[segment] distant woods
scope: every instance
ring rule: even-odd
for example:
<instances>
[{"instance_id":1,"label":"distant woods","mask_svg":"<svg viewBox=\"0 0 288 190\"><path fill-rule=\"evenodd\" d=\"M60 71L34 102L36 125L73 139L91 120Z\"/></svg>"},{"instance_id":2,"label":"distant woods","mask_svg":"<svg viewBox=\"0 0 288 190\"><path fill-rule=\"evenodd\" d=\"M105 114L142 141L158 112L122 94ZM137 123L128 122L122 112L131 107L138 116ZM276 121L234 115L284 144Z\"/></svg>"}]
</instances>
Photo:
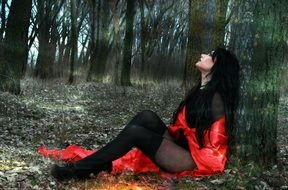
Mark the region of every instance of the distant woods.
<instances>
[{"instance_id":1,"label":"distant woods","mask_svg":"<svg viewBox=\"0 0 288 190\"><path fill-rule=\"evenodd\" d=\"M131 85L136 81L144 83L150 80L157 80L178 79L182 80L182 86L187 89L194 84L199 74L195 67L201 53L206 53L217 47L227 47L235 52L243 63L243 67L248 67L252 60L252 46L249 50L245 49L256 40L259 34L252 32L252 20L256 19L259 12L254 9L255 0L248 0L244 1L234 0L189 1L163 0L152 1L148 0L90 0L86 1L72 0L24 0L20 3L15 0L1 0L1 23L0 34L1 42L0 51L1 55L0 80L0 86L2 90L16 93L20 93L20 78L26 75L33 76L45 80L50 78L61 77L67 78L68 83L73 83L78 76L90 81L98 82L109 81L117 85ZM282 37L278 42L286 40ZM266 12L263 5L262 11ZM271 21L271 27L275 27Z\"/></svg>"},{"instance_id":2,"label":"distant woods","mask_svg":"<svg viewBox=\"0 0 288 190\"><path fill-rule=\"evenodd\" d=\"M138 83L146 83L153 81L179 79L183 88L188 89L199 79L199 74L194 65L200 59L200 54L209 52L217 47L225 47L233 51L239 59L241 66L241 103L237 118L238 124L235 135L235 142L239 157L252 159L266 163L274 163L276 156L277 109L279 102L281 79L287 68L288 15L287 17L288 3L284 0L275 1L237 0L212 0L208 1L186 0L105 0L1 0L0 48L0 90L17 94L21 93L20 80L25 76L32 76L44 80L59 77L65 78L67 82L71 84L81 78L93 82L110 82L116 85L128 86Z\"/></svg>"},{"instance_id":3,"label":"distant woods","mask_svg":"<svg viewBox=\"0 0 288 190\"><path fill-rule=\"evenodd\" d=\"M16 78L9 72L15 69L7 60L9 56L3 51L6 46L5 41L11 42L18 39L8 39L9 25L9 18L16 17L23 20L16 24L29 32L18 31L25 39L23 46L26 50L25 61L22 61L21 71L17 69L17 75L22 77L26 75L45 80L57 77L65 77L69 83L73 83L77 78L81 77L88 81L98 82L109 81L117 85L132 85L135 80L144 82L150 80L164 80L172 78L180 78L183 72L187 42L187 17L189 10L187 1L179 2L175 0L171 1L123 0L91 0L87 1L69 0L33 0L27 10L28 17L18 16L24 12L11 12L12 9L23 6L29 1L23 0L19 6L12 1L1 1L1 35L2 39L1 48L2 55L0 76L2 80L0 84L2 90L19 93L20 89L15 91L13 86L20 84L20 77ZM15 64L21 64L14 59Z\"/></svg>"},{"instance_id":4,"label":"distant woods","mask_svg":"<svg viewBox=\"0 0 288 190\"><path fill-rule=\"evenodd\" d=\"M84 80L98 82L108 81L118 85L131 85L137 81L143 83L148 81L176 79L184 80L182 84L185 88L189 88L193 83L198 73L194 66L202 52L207 52L218 46L224 46L225 28L230 23L234 2L228 7L228 1L192 1L160 0L156 1L144 0L91 0L87 1L69 0L34 0L30 1L24 0L19 5L13 1L2 0L1 5L1 28L0 32L1 42L1 52L0 85L2 90L16 93L20 93L20 78L26 75L33 76L44 80L57 77L65 77L69 83L73 83L79 77L86 78ZM8 37L13 36L18 32L22 35L22 46L25 50L25 54L19 55L23 59L20 63L16 58L16 54L12 51L5 53L5 48L9 46L7 42L12 43L21 39ZM18 18L16 31L11 31L10 21L13 17ZM225 18L228 10L230 10L229 16ZM13 61L8 61L9 57L13 57ZM15 65L22 66L18 70ZM28 7L18 12L23 7Z\"/></svg>"}]
</instances>

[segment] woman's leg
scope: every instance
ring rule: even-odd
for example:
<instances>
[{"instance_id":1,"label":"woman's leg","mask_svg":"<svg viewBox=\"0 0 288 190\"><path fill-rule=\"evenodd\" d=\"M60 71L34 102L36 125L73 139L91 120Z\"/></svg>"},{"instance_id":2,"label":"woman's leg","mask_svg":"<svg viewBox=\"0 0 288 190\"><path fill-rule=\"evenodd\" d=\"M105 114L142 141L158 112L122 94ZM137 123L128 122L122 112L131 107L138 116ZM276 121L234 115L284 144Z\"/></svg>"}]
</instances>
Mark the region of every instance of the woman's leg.
<instances>
[{"instance_id":1,"label":"woman's leg","mask_svg":"<svg viewBox=\"0 0 288 190\"><path fill-rule=\"evenodd\" d=\"M171 137L168 132L167 128L165 124L155 112L149 110L145 110L138 113L127 125L120 133L115 139L110 142L104 147L98 151L98 155L96 153L86 160L82 160L82 166L87 165L92 166L97 164L97 159L99 160L102 154L102 161L108 160L112 161L122 156L128 152L134 145L141 150L157 165L164 170L172 172L187 170L194 168L195 166L191 157L190 152L173 142ZM78 165L81 166L80 162ZM163 137L165 138L163 141Z\"/></svg>"},{"instance_id":2,"label":"woman's leg","mask_svg":"<svg viewBox=\"0 0 288 190\"><path fill-rule=\"evenodd\" d=\"M128 124L134 124L143 127L156 133L164 137L164 138L159 147L153 161L162 169L171 172L177 172L187 170L192 170L196 167L194 162L191 156L189 151L185 149L173 142L173 139L169 133L165 124L158 115L154 112L150 110L143 110L136 115Z\"/></svg>"},{"instance_id":3,"label":"woman's leg","mask_svg":"<svg viewBox=\"0 0 288 190\"><path fill-rule=\"evenodd\" d=\"M178 172L195 169L196 165L189 151L180 146L172 141L168 139L164 138L160 146L155 155L155 161L162 170L170 172Z\"/></svg>"},{"instance_id":4,"label":"woman's leg","mask_svg":"<svg viewBox=\"0 0 288 190\"><path fill-rule=\"evenodd\" d=\"M158 115L154 112L150 110L144 110L136 114L128 124L129 125L136 125L144 127L149 130L151 130L158 134L163 135L165 131L167 128L165 124Z\"/></svg>"},{"instance_id":5,"label":"woman's leg","mask_svg":"<svg viewBox=\"0 0 288 190\"><path fill-rule=\"evenodd\" d=\"M101 167L101 165L110 162L119 158L124 155L135 146L136 147L142 150L144 154L148 156L154 161L155 161L154 157L163 139L164 138L160 135L143 127L136 125L127 125L115 138L100 149L95 153L75 163L75 167L80 168L94 168Z\"/></svg>"},{"instance_id":6,"label":"woman's leg","mask_svg":"<svg viewBox=\"0 0 288 190\"><path fill-rule=\"evenodd\" d=\"M167 139L172 140L174 140L173 139L169 133L165 124L158 115L154 112L150 110L143 110L134 116L130 122L129 121L128 125L137 125L143 127L147 129L155 132Z\"/></svg>"},{"instance_id":7,"label":"woman's leg","mask_svg":"<svg viewBox=\"0 0 288 190\"><path fill-rule=\"evenodd\" d=\"M135 146L143 150L149 157L153 157L161 142L162 137L161 139L158 135L163 136L167 128L165 124L155 112L148 110L143 110L134 116L131 120L115 139L110 142L96 153L94 156L92 155L88 158L76 164L79 165L89 165L89 167L93 166L93 162L95 164L96 159L100 160L100 154L104 152L102 160L107 161L112 161L122 156L128 152L133 146ZM146 143L151 142L151 144L147 148L145 145L141 145L141 141ZM153 138L152 143L149 138ZM88 164L89 160L92 160L91 163ZM151 130L153 133L149 133Z\"/></svg>"},{"instance_id":8,"label":"woman's leg","mask_svg":"<svg viewBox=\"0 0 288 190\"><path fill-rule=\"evenodd\" d=\"M52 175L60 180L73 177L84 178L88 178L90 173L97 173L104 170L109 170L108 166L112 167L112 161L117 159L124 155L134 146L135 146L142 150L144 154L148 156L151 160L155 162L155 158L154 157L163 139L164 138L160 135L143 127L135 125L127 125L115 138L103 147L96 152L72 164L63 167L55 166L52 171Z\"/></svg>"},{"instance_id":9,"label":"woman's leg","mask_svg":"<svg viewBox=\"0 0 288 190\"><path fill-rule=\"evenodd\" d=\"M81 177L88 177L89 173L96 173L103 170L107 170L107 164L108 164L124 155L134 146L138 148L156 164L164 170L172 172L178 171L189 170L193 169L195 166L188 151L179 146L172 141L166 139L161 135L165 135L165 131L167 132L165 124L163 126L159 120L158 121L161 126L155 125L155 123L142 121L145 127L133 124L133 121L141 122L140 116L136 119L132 120L118 135L116 138L111 141L105 146L93 154L73 164L71 168L59 167L54 170L54 176L58 178Z\"/></svg>"}]
</instances>

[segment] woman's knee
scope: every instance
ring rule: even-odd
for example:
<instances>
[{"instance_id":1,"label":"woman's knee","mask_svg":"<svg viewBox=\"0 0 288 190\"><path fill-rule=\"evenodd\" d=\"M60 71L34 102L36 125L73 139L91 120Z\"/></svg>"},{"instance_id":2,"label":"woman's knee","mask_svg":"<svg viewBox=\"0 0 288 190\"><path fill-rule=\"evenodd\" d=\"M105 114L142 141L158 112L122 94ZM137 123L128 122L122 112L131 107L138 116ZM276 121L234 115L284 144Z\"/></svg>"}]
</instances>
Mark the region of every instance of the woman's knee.
<instances>
[{"instance_id":1,"label":"woman's knee","mask_svg":"<svg viewBox=\"0 0 288 190\"><path fill-rule=\"evenodd\" d=\"M148 109L145 110L142 110L142 111L138 113L138 115L144 118L154 118L159 116L153 111Z\"/></svg>"},{"instance_id":2,"label":"woman's knee","mask_svg":"<svg viewBox=\"0 0 288 190\"><path fill-rule=\"evenodd\" d=\"M159 119L156 113L152 111L147 109L148 110L143 110L137 113L135 117L128 123L130 124L139 125L144 127L148 124L154 123L158 123L159 121Z\"/></svg>"},{"instance_id":3,"label":"woman's knee","mask_svg":"<svg viewBox=\"0 0 288 190\"><path fill-rule=\"evenodd\" d=\"M167 128L165 124L158 115L154 112L150 110L144 110L140 112L127 124L130 125L137 125L145 128L155 132L161 135L163 135L166 129Z\"/></svg>"},{"instance_id":4,"label":"woman's knee","mask_svg":"<svg viewBox=\"0 0 288 190\"><path fill-rule=\"evenodd\" d=\"M126 125L124 129L125 132L131 134L132 135L136 135L138 131L139 132L141 130L141 126L133 124L129 124L131 125Z\"/></svg>"}]
</instances>

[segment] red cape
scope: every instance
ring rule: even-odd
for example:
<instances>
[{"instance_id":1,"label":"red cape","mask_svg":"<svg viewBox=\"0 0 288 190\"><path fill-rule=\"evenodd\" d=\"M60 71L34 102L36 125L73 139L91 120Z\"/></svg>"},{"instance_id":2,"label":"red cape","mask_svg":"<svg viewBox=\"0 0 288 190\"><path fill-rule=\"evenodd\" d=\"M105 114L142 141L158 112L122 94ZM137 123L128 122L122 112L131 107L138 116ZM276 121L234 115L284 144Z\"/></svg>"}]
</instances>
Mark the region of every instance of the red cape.
<instances>
[{"instance_id":1,"label":"red cape","mask_svg":"<svg viewBox=\"0 0 288 190\"><path fill-rule=\"evenodd\" d=\"M224 116L212 124L210 134L206 131L204 134L204 148L200 149L196 137L196 132L195 128L189 128L186 122L185 115L186 107L184 107L178 116L175 124L168 127L169 134L176 140L179 137L180 131L183 131L189 145L191 156L198 167L192 171L187 171L172 173L164 172L156 165L139 149L132 149L127 154L112 162L112 174L116 174L125 171L131 171L136 174L146 172L155 172L160 174L164 178L172 177L197 176L208 176L223 172L227 158L226 159L227 145L227 138L225 128L225 116ZM87 150L76 145L71 145L63 150L47 149L43 146L38 147L38 153L46 157L49 157L55 160L58 159L68 162L75 162L97 151ZM209 139L209 134L210 136L210 142Z\"/></svg>"}]
</instances>

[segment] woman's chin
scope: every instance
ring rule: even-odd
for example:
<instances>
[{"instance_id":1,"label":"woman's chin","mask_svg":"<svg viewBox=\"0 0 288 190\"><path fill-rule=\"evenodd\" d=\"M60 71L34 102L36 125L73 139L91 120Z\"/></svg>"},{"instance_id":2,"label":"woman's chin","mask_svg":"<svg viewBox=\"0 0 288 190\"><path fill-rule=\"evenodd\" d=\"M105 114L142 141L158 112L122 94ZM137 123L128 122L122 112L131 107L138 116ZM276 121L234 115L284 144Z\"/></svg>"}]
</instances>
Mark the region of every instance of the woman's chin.
<instances>
[{"instance_id":1,"label":"woman's chin","mask_svg":"<svg viewBox=\"0 0 288 190\"><path fill-rule=\"evenodd\" d=\"M195 65L198 70L200 70L201 66L200 63L202 62L197 62Z\"/></svg>"},{"instance_id":2,"label":"woman's chin","mask_svg":"<svg viewBox=\"0 0 288 190\"><path fill-rule=\"evenodd\" d=\"M196 67L198 71L202 73L202 72L206 72L205 71L201 66L200 64L200 66L196 64Z\"/></svg>"}]
</instances>

